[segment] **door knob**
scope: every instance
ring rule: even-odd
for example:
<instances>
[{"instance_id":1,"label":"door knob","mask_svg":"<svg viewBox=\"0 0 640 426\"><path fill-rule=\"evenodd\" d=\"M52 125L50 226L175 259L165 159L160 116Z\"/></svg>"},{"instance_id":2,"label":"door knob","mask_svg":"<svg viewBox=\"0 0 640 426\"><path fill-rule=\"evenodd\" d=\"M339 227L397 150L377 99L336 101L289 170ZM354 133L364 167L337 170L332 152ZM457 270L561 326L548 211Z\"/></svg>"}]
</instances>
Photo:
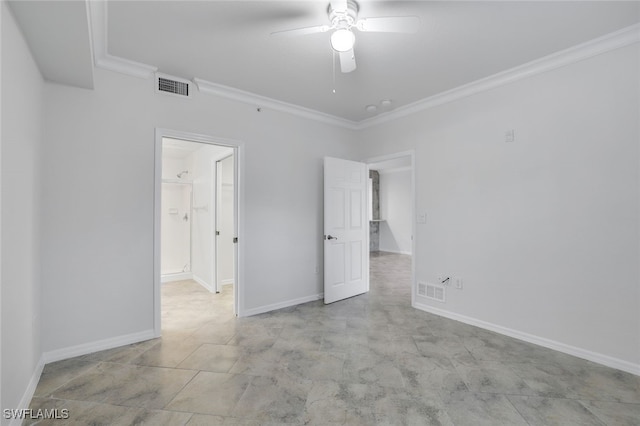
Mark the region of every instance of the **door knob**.
<instances>
[{"instance_id":1,"label":"door knob","mask_svg":"<svg viewBox=\"0 0 640 426\"><path fill-rule=\"evenodd\" d=\"M334 237L330 235L329 235L325 237L327 240L331 240L333 239L337 240L339 238L335 237Z\"/></svg>"}]
</instances>

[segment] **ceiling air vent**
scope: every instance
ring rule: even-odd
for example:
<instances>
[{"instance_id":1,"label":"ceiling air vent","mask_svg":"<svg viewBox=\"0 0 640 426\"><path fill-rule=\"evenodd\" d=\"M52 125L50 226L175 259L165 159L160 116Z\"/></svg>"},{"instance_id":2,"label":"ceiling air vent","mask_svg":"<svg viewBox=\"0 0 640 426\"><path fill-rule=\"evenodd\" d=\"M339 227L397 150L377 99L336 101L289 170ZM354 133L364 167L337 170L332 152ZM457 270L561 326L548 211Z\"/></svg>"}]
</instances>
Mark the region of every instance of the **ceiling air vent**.
<instances>
[{"instance_id":1,"label":"ceiling air vent","mask_svg":"<svg viewBox=\"0 0 640 426\"><path fill-rule=\"evenodd\" d=\"M192 93L192 83L188 80L178 78L162 74L156 74L156 84L155 86L156 92L181 97L191 97Z\"/></svg>"}]
</instances>

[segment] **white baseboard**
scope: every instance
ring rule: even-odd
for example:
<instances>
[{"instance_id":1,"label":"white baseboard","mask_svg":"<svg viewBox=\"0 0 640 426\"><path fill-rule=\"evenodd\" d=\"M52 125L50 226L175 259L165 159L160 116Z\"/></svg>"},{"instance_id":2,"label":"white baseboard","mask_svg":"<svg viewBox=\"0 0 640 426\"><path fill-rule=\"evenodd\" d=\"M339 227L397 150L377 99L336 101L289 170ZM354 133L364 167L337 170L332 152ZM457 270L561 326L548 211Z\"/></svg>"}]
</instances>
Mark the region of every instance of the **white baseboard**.
<instances>
[{"instance_id":1,"label":"white baseboard","mask_svg":"<svg viewBox=\"0 0 640 426\"><path fill-rule=\"evenodd\" d=\"M33 397L45 365L44 356L41 356L36 366L29 383L21 399L17 408L19 410L24 410L28 409L30 403ZM19 426L23 423L23 419L18 418L14 418L9 422L9 426Z\"/></svg>"},{"instance_id":2,"label":"white baseboard","mask_svg":"<svg viewBox=\"0 0 640 426\"><path fill-rule=\"evenodd\" d=\"M191 272L184 272L180 273L162 275L161 278L161 283L164 283L178 281L193 279L193 273Z\"/></svg>"},{"instance_id":3,"label":"white baseboard","mask_svg":"<svg viewBox=\"0 0 640 426\"><path fill-rule=\"evenodd\" d=\"M210 292L213 293L215 293L215 288L209 284L201 278L194 274L193 275L192 279L199 284L204 288Z\"/></svg>"},{"instance_id":4,"label":"white baseboard","mask_svg":"<svg viewBox=\"0 0 640 426\"><path fill-rule=\"evenodd\" d=\"M414 302L413 307L420 310L475 326L524 341L597 363L609 367L624 371L636 375L640 375L640 364L633 363L606 355L545 338L498 325L474 318L462 315L424 304L418 302Z\"/></svg>"},{"instance_id":5,"label":"white baseboard","mask_svg":"<svg viewBox=\"0 0 640 426\"><path fill-rule=\"evenodd\" d=\"M157 337L152 329L144 331L106 339L70 347L58 349L46 352L41 356L45 364L95 352L103 350L110 349L125 345L152 339Z\"/></svg>"},{"instance_id":6,"label":"white baseboard","mask_svg":"<svg viewBox=\"0 0 640 426\"><path fill-rule=\"evenodd\" d=\"M40 358L38 363L35 368L27 388L20 401L17 410L28 409L30 403L33 397L44 368L46 364L53 362L91 353L151 339L156 337L152 329L147 331L121 336L66 348L59 349L43 353ZM18 418L14 418L9 422L9 426L18 426L22 424L23 420Z\"/></svg>"},{"instance_id":7,"label":"white baseboard","mask_svg":"<svg viewBox=\"0 0 640 426\"><path fill-rule=\"evenodd\" d=\"M309 302L318 300L323 299L325 293L320 293L315 295L314 295L272 304L250 309L242 311L238 316L244 317L251 316L276 310Z\"/></svg>"},{"instance_id":8,"label":"white baseboard","mask_svg":"<svg viewBox=\"0 0 640 426\"><path fill-rule=\"evenodd\" d=\"M221 285L232 285L234 283L234 279L228 279L224 280L221 280Z\"/></svg>"}]
</instances>

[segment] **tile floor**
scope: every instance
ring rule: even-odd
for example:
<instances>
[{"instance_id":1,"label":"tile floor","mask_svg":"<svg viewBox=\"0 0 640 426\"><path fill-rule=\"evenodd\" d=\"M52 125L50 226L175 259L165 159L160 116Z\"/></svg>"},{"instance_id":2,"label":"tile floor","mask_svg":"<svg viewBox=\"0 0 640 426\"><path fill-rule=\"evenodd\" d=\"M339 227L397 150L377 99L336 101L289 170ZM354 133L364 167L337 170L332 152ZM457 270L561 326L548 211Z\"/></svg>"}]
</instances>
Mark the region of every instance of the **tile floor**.
<instances>
[{"instance_id":1,"label":"tile floor","mask_svg":"<svg viewBox=\"0 0 640 426\"><path fill-rule=\"evenodd\" d=\"M46 365L30 408L68 408L70 420L41 421L37 424L100 425L340 425L640 425L640 377L635 376L410 308L410 257L382 252L372 257L371 292L327 306L318 301L248 318L233 318L230 288L214 296L190 280L163 285L163 338L61 361Z\"/></svg>"}]
</instances>

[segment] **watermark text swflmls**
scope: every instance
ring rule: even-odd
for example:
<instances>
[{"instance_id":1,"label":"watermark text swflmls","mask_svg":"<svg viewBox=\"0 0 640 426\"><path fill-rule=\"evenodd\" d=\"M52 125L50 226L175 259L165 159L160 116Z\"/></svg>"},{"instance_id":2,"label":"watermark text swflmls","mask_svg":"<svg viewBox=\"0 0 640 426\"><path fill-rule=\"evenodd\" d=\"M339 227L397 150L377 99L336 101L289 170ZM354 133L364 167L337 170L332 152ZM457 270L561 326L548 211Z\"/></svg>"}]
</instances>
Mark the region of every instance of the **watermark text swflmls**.
<instances>
[{"instance_id":1,"label":"watermark text swflmls","mask_svg":"<svg viewBox=\"0 0 640 426\"><path fill-rule=\"evenodd\" d=\"M69 410L65 408L61 409L3 409L3 415L5 419L28 419L32 420L37 419L54 419L56 420L69 418Z\"/></svg>"}]
</instances>

